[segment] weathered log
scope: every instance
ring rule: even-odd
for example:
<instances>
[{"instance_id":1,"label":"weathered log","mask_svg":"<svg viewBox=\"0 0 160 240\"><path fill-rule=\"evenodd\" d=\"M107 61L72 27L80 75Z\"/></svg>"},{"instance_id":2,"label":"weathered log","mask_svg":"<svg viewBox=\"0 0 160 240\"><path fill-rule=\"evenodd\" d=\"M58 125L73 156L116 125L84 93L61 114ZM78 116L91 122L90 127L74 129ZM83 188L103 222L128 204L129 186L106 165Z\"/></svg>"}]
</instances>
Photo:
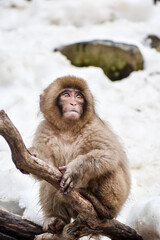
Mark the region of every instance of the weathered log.
<instances>
[{"instance_id":1,"label":"weathered log","mask_svg":"<svg viewBox=\"0 0 160 240\"><path fill-rule=\"evenodd\" d=\"M105 218L105 212L102 206L97 201L92 198L88 196L88 200L83 197L80 193L73 189L72 191L65 195L66 199L79 214L77 218L74 222L65 226L61 234L59 236L50 234L42 239L61 239L65 240L78 239L83 236L86 236L92 234L99 234L110 237L113 240L127 240L143 240L136 232L136 231L114 219L109 219ZM30 173L40 177L50 183L59 190L59 183L62 175L59 170L55 167L49 165L43 161L31 155L25 146L21 137L18 131L10 120L5 112L2 109L0 112L0 134L5 138L9 145L12 153L12 159L18 169L24 173Z\"/></svg>"},{"instance_id":2,"label":"weathered log","mask_svg":"<svg viewBox=\"0 0 160 240\"><path fill-rule=\"evenodd\" d=\"M43 232L42 228L38 225L27 220L22 219L20 216L9 212L3 209L0 209L0 239L13 240L17 239L18 240L33 240L35 236L35 235L43 233Z\"/></svg>"}]
</instances>

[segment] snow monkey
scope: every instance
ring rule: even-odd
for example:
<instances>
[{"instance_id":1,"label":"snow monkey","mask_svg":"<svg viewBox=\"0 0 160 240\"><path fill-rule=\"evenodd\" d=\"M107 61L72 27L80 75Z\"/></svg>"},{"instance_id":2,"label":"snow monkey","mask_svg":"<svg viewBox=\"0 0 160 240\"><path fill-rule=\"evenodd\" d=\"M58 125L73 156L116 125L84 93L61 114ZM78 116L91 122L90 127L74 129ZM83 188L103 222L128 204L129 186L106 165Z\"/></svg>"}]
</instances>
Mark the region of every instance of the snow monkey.
<instances>
[{"instance_id":1,"label":"snow monkey","mask_svg":"<svg viewBox=\"0 0 160 240\"><path fill-rule=\"evenodd\" d=\"M75 218L77 214L65 200L65 194L73 188L78 189L82 189L95 196L104 207L108 214L108 218L113 218L117 215L129 194L130 186L130 175L126 156L116 136L111 130L108 125L101 120L97 115L95 110L93 97L86 83L83 79L72 76L66 76L57 79L46 88L40 98L40 109L45 119L40 124L36 132L31 151L36 153L39 158L57 167L63 174L60 184L60 191L56 190L52 185L43 180L40 184L40 201L45 218L43 226L44 230L54 233L60 232L66 224L70 222L71 218Z\"/></svg>"}]
</instances>

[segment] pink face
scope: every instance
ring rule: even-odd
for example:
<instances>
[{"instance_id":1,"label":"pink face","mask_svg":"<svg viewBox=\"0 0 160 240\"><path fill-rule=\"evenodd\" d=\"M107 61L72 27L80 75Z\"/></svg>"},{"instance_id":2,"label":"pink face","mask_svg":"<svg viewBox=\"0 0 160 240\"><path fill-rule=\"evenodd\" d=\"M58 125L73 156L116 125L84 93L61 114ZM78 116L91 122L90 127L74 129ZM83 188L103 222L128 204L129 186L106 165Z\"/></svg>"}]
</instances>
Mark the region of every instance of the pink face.
<instances>
[{"instance_id":1,"label":"pink face","mask_svg":"<svg viewBox=\"0 0 160 240\"><path fill-rule=\"evenodd\" d=\"M76 89L66 89L61 93L59 97L60 105L62 107L62 111L64 119L69 120L78 120L81 116L83 112L83 110L84 98L80 91Z\"/></svg>"}]
</instances>

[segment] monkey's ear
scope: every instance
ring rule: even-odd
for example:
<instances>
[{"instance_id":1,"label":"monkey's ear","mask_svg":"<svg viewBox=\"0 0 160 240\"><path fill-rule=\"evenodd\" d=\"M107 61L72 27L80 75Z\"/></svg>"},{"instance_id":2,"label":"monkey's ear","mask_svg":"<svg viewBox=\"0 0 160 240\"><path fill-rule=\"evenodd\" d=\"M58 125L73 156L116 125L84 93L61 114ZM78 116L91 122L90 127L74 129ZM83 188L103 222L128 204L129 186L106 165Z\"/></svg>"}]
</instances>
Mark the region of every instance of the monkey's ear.
<instances>
[{"instance_id":1,"label":"monkey's ear","mask_svg":"<svg viewBox=\"0 0 160 240\"><path fill-rule=\"evenodd\" d=\"M44 109L44 100L45 102L44 94L41 94L40 97L40 109L42 113Z\"/></svg>"}]
</instances>

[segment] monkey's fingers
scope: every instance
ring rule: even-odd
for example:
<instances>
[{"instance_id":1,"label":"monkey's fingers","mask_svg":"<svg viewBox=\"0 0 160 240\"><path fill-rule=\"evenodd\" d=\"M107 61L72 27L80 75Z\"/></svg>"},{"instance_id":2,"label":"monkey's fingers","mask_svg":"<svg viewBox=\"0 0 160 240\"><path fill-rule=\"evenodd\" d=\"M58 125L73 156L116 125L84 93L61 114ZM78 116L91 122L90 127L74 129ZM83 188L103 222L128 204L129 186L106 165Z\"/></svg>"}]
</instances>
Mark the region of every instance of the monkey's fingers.
<instances>
[{"instance_id":1,"label":"monkey's fingers","mask_svg":"<svg viewBox=\"0 0 160 240\"><path fill-rule=\"evenodd\" d=\"M73 183L71 177L65 178L63 177L60 183L60 188L61 186L60 192L64 194L67 194L72 186L73 186Z\"/></svg>"},{"instance_id":2,"label":"monkey's fingers","mask_svg":"<svg viewBox=\"0 0 160 240\"><path fill-rule=\"evenodd\" d=\"M58 167L59 171L66 171L67 167L65 166L62 166Z\"/></svg>"},{"instance_id":3,"label":"monkey's fingers","mask_svg":"<svg viewBox=\"0 0 160 240\"><path fill-rule=\"evenodd\" d=\"M29 174L29 172L24 171L26 170L20 169L19 170L24 174Z\"/></svg>"}]
</instances>

